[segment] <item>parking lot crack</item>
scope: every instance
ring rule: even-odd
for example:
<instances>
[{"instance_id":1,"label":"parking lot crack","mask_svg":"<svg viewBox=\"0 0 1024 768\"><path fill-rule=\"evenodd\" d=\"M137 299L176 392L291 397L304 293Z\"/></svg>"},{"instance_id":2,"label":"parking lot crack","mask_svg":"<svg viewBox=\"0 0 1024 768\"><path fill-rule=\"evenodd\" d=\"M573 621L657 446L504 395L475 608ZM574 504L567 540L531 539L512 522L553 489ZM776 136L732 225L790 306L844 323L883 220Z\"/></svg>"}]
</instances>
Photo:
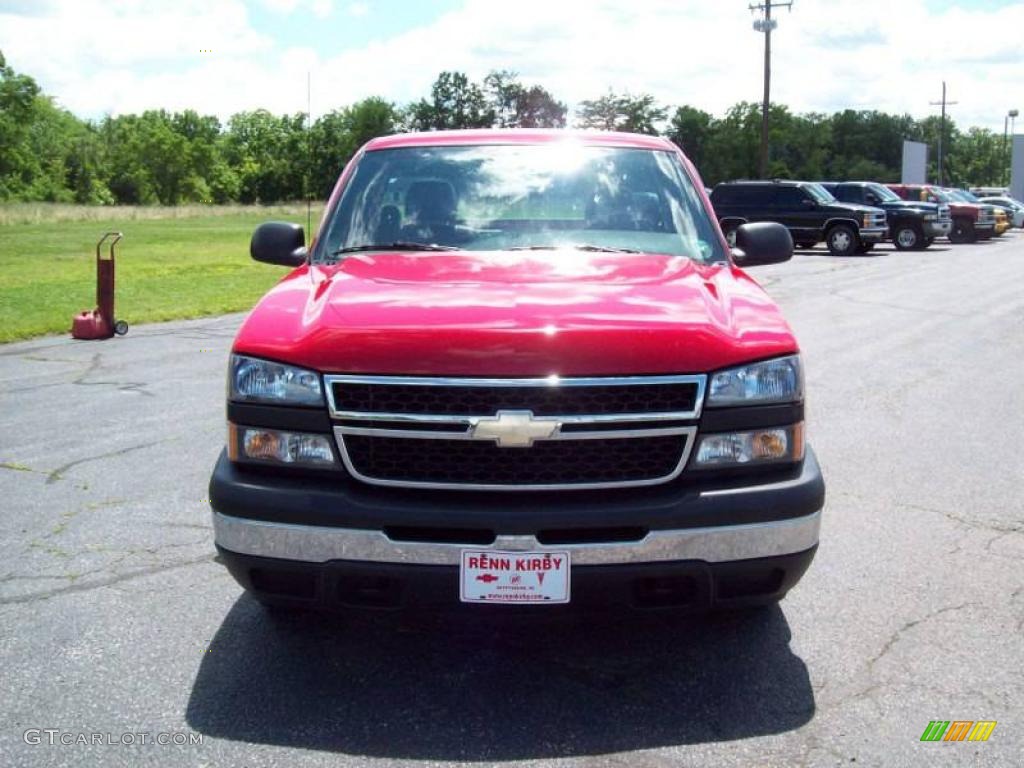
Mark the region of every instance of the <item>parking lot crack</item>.
<instances>
[{"instance_id":1,"label":"parking lot crack","mask_svg":"<svg viewBox=\"0 0 1024 768\"><path fill-rule=\"evenodd\" d=\"M94 381L86 381L102 369L102 353L97 352L92 358L86 370L70 382L75 385L86 386L112 386L122 391L135 392L150 397L156 396L147 389L149 383L143 382Z\"/></svg>"},{"instance_id":2,"label":"parking lot crack","mask_svg":"<svg viewBox=\"0 0 1024 768\"><path fill-rule=\"evenodd\" d=\"M948 613L961 610L972 604L967 602L954 606L948 606L937 610L923 616L906 622L893 633L877 654L870 659L867 666L871 671L877 663L890 652L903 636L907 632L921 624Z\"/></svg>"},{"instance_id":3,"label":"parking lot crack","mask_svg":"<svg viewBox=\"0 0 1024 768\"><path fill-rule=\"evenodd\" d=\"M11 471L41 474L47 474L47 473L16 462L0 462L0 469L5 469Z\"/></svg>"},{"instance_id":4,"label":"parking lot crack","mask_svg":"<svg viewBox=\"0 0 1024 768\"><path fill-rule=\"evenodd\" d=\"M939 315L957 318L970 318L974 316L970 314L952 312L931 307L925 308L904 306L893 303L852 297L840 290L829 291L829 295L842 299L849 302L869 306L874 306L930 316L928 317Z\"/></svg>"},{"instance_id":5,"label":"parking lot crack","mask_svg":"<svg viewBox=\"0 0 1024 768\"><path fill-rule=\"evenodd\" d=\"M172 438L168 438L161 440L153 441L128 447L103 454L88 457L70 462L49 472L46 482L47 485L55 483L62 479L65 473L74 467L86 463L103 460L115 457L170 441Z\"/></svg>"},{"instance_id":6,"label":"parking lot crack","mask_svg":"<svg viewBox=\"0 0 1024 768\"><path fill-rule=\"evenodd\" d=\"M209 554L201 557L183 561L162 564L117 575L104 579L83 583L73 583L69 585L41 592L32 593L5 598L0 598L0 605L23 604L46 600L66 594L90 591L112 586L159 573L211 562L215 554Z\"/></svg>"}]
</instances>

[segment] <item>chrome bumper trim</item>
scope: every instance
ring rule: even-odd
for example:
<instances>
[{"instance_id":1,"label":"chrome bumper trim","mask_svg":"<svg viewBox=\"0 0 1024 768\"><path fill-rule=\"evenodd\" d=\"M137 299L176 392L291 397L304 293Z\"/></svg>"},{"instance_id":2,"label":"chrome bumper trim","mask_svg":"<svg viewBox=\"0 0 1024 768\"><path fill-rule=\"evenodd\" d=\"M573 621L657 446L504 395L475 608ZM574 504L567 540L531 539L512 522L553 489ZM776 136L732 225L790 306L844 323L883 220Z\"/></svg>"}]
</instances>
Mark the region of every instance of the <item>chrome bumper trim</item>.
<instances>
[{"instance_id":1,"label":"chrome bumper trim","mask_svg":"<svg viewBox=\"0 0 1024 768\"><path fill-rule=\"evenodd\" d=\"M790 554L807 550L818 542L821 515L820 511L803 517L763 523L671 530L652 531L642 540L632 542L543 546L533 535L501 535L493 544L486 546L441 543L393 541L380 531L286 524L246 519L212 512L216 543L226 550L240 554L315 563L339 560L431 565L458 565L462 549L541 552L548 550L571 551L573 565L595 565L692 560L723 562Z\"/></svg>"}]
</instances>

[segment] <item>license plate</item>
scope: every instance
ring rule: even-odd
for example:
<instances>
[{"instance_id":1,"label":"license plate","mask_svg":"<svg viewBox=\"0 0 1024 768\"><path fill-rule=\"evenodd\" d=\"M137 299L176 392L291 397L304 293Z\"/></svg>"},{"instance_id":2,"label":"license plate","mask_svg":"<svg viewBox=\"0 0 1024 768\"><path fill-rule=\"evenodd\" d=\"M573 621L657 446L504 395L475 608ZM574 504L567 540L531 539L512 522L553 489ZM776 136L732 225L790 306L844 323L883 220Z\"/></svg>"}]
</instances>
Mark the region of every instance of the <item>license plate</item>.
<instances>
[{"instance_id":1,"label":"license plate","mask_svg":"<svg viewBox=\"0 0 1024 768\"><path fill-rule=\"evenodd\" d=\"M570 601L570 557L568 551L524 552L509 552L489 550L463 550L461 554L460 575L460 601L471 603L507 603L564 604Z\"/></svg>"}]
</instances>

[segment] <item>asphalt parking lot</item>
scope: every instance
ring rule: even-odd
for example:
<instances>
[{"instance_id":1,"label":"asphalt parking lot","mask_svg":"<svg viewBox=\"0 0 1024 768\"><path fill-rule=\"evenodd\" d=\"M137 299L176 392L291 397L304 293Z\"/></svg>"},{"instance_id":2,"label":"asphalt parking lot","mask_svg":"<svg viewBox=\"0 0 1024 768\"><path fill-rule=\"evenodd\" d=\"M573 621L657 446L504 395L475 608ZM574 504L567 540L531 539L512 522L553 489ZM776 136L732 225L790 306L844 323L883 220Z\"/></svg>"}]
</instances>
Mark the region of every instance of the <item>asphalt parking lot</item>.
<instances>
[{"instance_id":1,"label":"asphalt parking lot","mask_svg":"<svg viewBox=\"0 0 1024 768\"><path fill-rule=\"evenodd\" d=\"M96 343L50 338L0 347L0 723L0 755L5 766L453 764L537 760L553 765L1017 765L1024 750L1024 345L1024 233L1017 231L992 242L900 254L886 245L863 257L835 259L822 249L799 253L792 262L752 271L782 306L801 342L806 358L810 434L829 486L819 555L805 579L779 607L752 614L678 620L550 622L542 616L481 621L471 617L268 618L215 561L205 483L224 438L223 373L238 316L133 328L125 338ZM931 719L999 721L986 743L920 743L921 733ZM99 743L64 745L24 736L29 729L104 735ZM202 744L106 743L141 733L202 736Z\"/></svg>"}]
</instances>

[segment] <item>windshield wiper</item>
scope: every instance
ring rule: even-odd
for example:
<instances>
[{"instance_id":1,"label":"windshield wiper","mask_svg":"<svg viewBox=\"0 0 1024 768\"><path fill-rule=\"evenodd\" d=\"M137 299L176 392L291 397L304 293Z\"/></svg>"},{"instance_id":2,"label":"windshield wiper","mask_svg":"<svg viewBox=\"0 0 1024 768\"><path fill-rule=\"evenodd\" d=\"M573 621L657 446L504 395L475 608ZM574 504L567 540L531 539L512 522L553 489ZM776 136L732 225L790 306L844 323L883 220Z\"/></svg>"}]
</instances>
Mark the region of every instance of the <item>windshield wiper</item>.
<instances>
[{"instance_id":1,"label":"windshield wiper","mask_svg":"<svg viewBox=\"0 0 1024 768\"><path fill-rule=\"evenodd\" d=\"M618 248L586 244L564 245L541 245L519 246L510 247L507 250L517 251L522 250L556 250L568 248L590 252L625 253L631 254L642 253L637 249Z\"/></svg>"},{"instance_id":2,"label":"windshield wiper","mask_svg":"<svg viewBox=\"0 0 1024 768\"><path fill-rule=\"evenodd\" d=\"M391 243L381 244L368 244L343 247L336 249L329 254L333 256L366 251L385 251L389 250L400 251L452 251L461 250L453 246L446 246L433 243L428 244L405 241L396 241Z\"/></svg>"}]
</instances>

